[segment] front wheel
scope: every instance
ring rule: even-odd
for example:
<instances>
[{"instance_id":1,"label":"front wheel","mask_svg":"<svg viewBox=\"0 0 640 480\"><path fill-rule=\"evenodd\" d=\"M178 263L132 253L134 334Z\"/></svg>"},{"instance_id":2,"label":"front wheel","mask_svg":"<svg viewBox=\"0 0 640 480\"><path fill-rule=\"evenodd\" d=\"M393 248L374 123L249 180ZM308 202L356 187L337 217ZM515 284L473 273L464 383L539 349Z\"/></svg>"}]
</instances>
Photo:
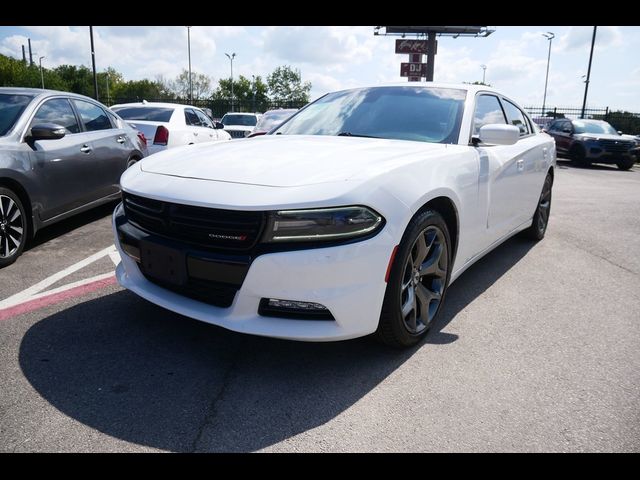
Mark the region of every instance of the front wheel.
<instances>
[{"instance_id":1,"label":"front wheel","mask_svg":"<svg viewBox=\"0 0 640 480\"><path fill-rule=\"evenodd\" d=\"M589 163L586 159L586 154L585 150L582 146L578 145L574 145L571 149L569 155L573 165L583 167L589 165Z\"/></svg>"},{"instance_id":2,"label":"front wheel","mask_svg":"<svg viewBox=\"0 0 640 480\"><path fill-rule=\"evenodd\" d=\"M632 157L631 159L627 159L618 161L617 165L619 169L625 171L631 169L635 163L635 161Z\"/></svg>"},{"instance_id":3,"label":"front wheel","mask_svg":"<svg viewBox=\"0 0 640 480\"><path fill-rule=\"evenodd\" d=\"M21 254L25 245L27 237L27 220L24 208L18 196L12 191L8 189L0 187L0 268L7 266L13 263Z\"/></svg>"},{"instance_id":4,"label":"front wheel","mask_svg":"<svg viewBox=\"0 0 640 480\"><path fill-rule=\"evenodd\" d=\"M528 229L524 231L525 235L536 241L542 240L544 238L548 224L550 213L552 194L552 189L553 179L550 173L548 173L545 179L540 197L533 218L532 224Z\"/></svg>"},{"instance_id":5,"label":"front wheel","mask_svg":"<svg viewBox=\"0 0 640 480\"><path fill-rule=\"evenodd\" d=\"M385 344L396 347L408 347L416 344L425 336L438 314L443 303L450 276L451 260L451 246L450 237L445 221L437 211L427 210L419 215L410 222L395 255L386 290L379 324L376 335Z\"/></svg>"}]
</instances>

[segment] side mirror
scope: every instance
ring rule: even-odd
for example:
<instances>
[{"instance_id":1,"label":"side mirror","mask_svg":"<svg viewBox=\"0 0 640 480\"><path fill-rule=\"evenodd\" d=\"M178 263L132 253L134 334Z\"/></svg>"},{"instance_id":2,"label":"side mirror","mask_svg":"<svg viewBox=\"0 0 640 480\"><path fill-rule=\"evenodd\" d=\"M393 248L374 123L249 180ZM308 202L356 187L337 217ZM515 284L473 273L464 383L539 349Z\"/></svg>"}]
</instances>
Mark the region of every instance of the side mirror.
<instances>
[{"instance_id":1,"label":"side mirror","mask_svg":"<svg viewBox=\"0 0 640 480\"><path fill-rule=\"evenodd\" d=\"M38 124L33 126L30 131L29 138L34 141L39 140L52 140L59 139L63 138L66 134L66 129L58 124L50 123L46 123L42 124Z\"/></svg>"},{"instance_id":2,"label":"side mirror","mask_svg":"<svg viewBox=\"0 0 640 480\"><path fill-rule=\"evenodd\" d=\"M621 135L624 133L621 131L617 131L618 134Z\"/></svg>"},{"instance_id":3,"label":"side mirror","mask_svg":"<svg viewBox=\"0 0 640 480\"><path fill-rule=\"evenodd\" d=\"M481 127L479 133L479 138L482 143L493 145L514 145L518 140L520 135L520 131L518 127L512 125L500 124L489 124Z\"/></svg>"},{"instance_id":4,"label":"side mirror","mask_svg":"<svg viewBox=\"0 0 640 480\"><path fill-rule=\"evenodd\" d=\"M214 122L214 129L224 129L224 125L220 122Z\"/></svg>"}]
</instances>

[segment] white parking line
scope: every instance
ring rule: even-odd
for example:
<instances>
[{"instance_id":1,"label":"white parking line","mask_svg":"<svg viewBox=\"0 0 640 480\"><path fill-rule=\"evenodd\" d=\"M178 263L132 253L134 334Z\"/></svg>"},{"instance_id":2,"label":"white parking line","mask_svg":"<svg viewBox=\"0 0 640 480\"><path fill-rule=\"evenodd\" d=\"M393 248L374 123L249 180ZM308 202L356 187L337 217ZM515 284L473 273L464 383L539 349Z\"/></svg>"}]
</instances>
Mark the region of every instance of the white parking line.
<instances>
[{"instance_id":1,"label":"white parking line","mask_svg":"<svg viewBox=\"0 0 640 480\"><path fill-rule=\"evenodd\" d=\"M51 294L51 292L43 292L46 288L67 276L108 255L113 261L112 253L117 254L114 244L52 275L30 287L7 298L7 299L0 301L0 309L5 309L45 295ZM90 282L95 281L98 277L94 277L89 279L62 286L52 290L52 292L63 291ZM109 276L114 274L112 272L104 275Z\"/></svg>"}]
</instances>

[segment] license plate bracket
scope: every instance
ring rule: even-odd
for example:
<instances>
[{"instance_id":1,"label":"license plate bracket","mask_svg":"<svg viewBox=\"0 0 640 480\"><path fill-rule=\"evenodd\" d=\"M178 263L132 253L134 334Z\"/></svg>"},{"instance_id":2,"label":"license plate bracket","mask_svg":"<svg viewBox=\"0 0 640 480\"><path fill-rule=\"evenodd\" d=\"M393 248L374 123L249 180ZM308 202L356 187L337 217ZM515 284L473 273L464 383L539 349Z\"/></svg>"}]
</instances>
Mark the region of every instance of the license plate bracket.
<instances>
[{"instance_id":1,"label":"license plate bracket","mask_svg":"<svg viewBox=\"0 0 640 480\"><path fill-rule=\"evenodd\" d=\"M140 241L140 254L141 268L146 275L162 282L174 285L185 285L187 280L186 256L183 252L156 243L145 241Z\"/></svg>"}]
</instances>

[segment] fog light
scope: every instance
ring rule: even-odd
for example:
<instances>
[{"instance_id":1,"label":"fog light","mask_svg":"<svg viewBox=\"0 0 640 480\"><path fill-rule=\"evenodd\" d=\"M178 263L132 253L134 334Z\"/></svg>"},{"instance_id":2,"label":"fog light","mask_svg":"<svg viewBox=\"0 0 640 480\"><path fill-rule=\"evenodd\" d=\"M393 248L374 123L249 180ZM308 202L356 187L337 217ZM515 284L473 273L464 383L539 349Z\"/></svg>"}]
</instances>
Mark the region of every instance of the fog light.
<instances>
[{"instance_id":1,"label":"fog light","mask_svg":"<svg viewBox=\"0 0 640 480\"><path fill-rule=\"evenodd\" d=\"M258 313L263 316L308 320L334 320L333 316L325 306L320 303L289 300L276 299L270 298L262 298L260 302Z\"/></svg>"}]
</instances>

